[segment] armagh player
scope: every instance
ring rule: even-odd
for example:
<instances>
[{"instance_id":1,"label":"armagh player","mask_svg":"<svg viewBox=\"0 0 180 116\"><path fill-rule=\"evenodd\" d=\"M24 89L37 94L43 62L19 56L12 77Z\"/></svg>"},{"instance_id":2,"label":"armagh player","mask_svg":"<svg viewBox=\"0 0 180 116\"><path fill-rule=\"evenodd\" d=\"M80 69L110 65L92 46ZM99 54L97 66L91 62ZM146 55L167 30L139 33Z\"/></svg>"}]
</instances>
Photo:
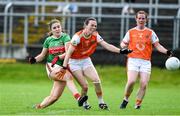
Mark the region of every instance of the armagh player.
<instances>
[{"instance_id":1,"label":"armagh player","mask_svg":"<svg viewBox=\"0 0 180 116\"><path fill-rule=\"evenodd\" d=\"M97 28L97 22L95 18L89 17L91 18L87 18L84 23L84 28L85 29L81 30L74 35L71 41L71 45L69 47L66 55L64 61L63 65L64 69L66 68L69 63L69 65L70 69L73 74L80 85L82 89L81 94L85 96L86 95L87 95L88 88L88 84L86 78L86 77L90 79L93 83L95 88L95 90L98 100L100 109L108 109L108 107L106 103L104 102L103 98L103 94L102 90L101 83L99 76L91 60L90 55L94 53L95 50L97 45L99 44L105 48L106 49L112 52L124 54L128 54L128 53L132 52L132 51L128 49L124 49L120 50L120 49L104 41L101 36L100 36L96 30ZM85 106L88 110L90 107L89 105L86 101L84 104L84 108Z\"/></svg>"},{"instance_id":2,"label":"armagh player","mask_svg":"<svg viewBox=\"0 0 180 116\"><path fill-rule=\"evenodd\" d=\"M138 109L140 109L142 101L144 97L150 76L151 72L151 61L150 63L153 46L160 52L169 55L167 56L172 56L172 51L165 48L159 43L159 40L157 36L154 31L150 29L145 26L148 19L147 17L147 13L143 11L138 11L135 18L136 20L137 26L131 29L127 32L120 45L123 48L128 48L133 50L133 52L129 54L128 53L127 69L127 73L128 79L125 88L124 98L120 106L121 109L127 108L126 107L128 103L128 99L131 94L133 90L134 83L135 83L138 77L139 74L140 78L140 85L139 89L137 93L135 108Z\"/></svg>"},{"instance_id":3,"label":"armagh player","mask_svg":"<svg viewBox=\"0 0 180 116\"><path fill-rule=\"evenodd\" d=\"M65 87L67 83L67 85L69 89L72 93L74 97L78 102L79 106L82 106L85 101L87 100L87 96L81 97L80 96L73 81L71 73L67 70L64 76L59 76L60 70L62 67L63 61L65 54L66 48L67 50L67 45L70 40L70 38L68 34L62 32L61 24L59 20L53 19L55 20L50 21L49 26L50 31L52 34L51 36L47 37L43 45L43 48L40 54L35 57L31 57L29 58L29 62L32 64L37 62L41 62L47 55L46 71L47 70L48 77L53 81L53 86L50 95L45 98L41 103L36 105L35 108L37 109L41 109L47 107L57 101L62 94Z\"/></svg>"}]
</instances>

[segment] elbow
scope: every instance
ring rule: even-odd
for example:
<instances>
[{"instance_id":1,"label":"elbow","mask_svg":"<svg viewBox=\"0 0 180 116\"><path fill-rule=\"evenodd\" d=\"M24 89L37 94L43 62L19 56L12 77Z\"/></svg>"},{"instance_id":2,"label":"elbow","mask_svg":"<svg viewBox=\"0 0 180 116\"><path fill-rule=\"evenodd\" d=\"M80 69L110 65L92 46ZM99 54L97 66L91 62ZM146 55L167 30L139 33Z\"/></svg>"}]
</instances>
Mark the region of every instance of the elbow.
<instances>
[{"instance_id":1,"label":"elbow","mask_svg":"<svg viewBox=\"0 0 180 116\"><path fill-rule=\"evenodd\" d=\"M122 42L120 45L121 48L124 48L128 46L126 45Z\"/></svg>"}]
</instances>

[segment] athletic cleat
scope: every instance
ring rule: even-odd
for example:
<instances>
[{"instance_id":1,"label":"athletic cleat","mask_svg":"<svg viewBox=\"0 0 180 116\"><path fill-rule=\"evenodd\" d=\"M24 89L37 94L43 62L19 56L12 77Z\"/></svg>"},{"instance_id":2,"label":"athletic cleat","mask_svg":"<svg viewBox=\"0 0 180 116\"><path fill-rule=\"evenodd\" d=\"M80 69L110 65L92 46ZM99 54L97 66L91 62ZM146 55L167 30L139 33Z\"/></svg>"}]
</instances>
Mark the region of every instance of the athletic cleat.
<instances>
[{"instance_id":1,"label":"athletic cleat","mask_svg":"<svg viewBox=\"0 0 180 116\"><path fill-rule=\"evenodd\" d=\"M128 101L124 100L123 101L120 106L120 109L125 109L128 103Z\"/></svg>"},{"instance_id":2,"label":"athletic cleat","mask_svg":"<svg viewBox=\"0 0 180 116\"><path fill-rule=\"evenodd\" d=\"M79 98L81 99L78 100L78 106L83 106L83 104L86 100L87 102L88 96L83 96Z\"/></svg>"},{"instance_id":3,"label":"athletic cleat","mask_svg":"<svg viewBox=\"0 0 180 116\"><path fill-rule=\"evenodd\" d=\"M140 109L142 107L139 105L135 105L135 109Z\"/></svg>"},{"instance_id":4,"label":"athletic cleat","mask_svg":"<svg viewBox=\"0 0 180 116\"><path fill-rule=\"evenodd\" d=\"M91 108L91 106L90 105L86 105L84 106L83 106L85 110L90 110Z\"/></svg>"},{"instance_id":5,"label":"athletic cleat","mask_svg":"<svg viewBox=\"0 0 180 116\"><path fill-rule=\"evenodd\" d=\"M109 110L109 109L107 105L108 104L102 103L100 103L99 106L99 108L105 110Z\"/></svg>"}]
</instances>

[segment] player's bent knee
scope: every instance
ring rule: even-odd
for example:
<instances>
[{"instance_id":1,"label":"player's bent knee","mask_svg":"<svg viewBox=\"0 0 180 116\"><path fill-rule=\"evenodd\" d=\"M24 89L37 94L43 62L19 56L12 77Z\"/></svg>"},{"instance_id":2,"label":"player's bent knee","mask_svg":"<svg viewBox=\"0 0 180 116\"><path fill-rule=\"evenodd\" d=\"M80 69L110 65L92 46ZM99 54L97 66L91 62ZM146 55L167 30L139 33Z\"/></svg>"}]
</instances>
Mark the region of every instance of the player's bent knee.
<instances>
[{"instance_id":1,"label":"player's bent knee","mask_svg":"<svg viewBox=\"0 0 180 116\"><path fill-rule=\"evenodd\" d=\"M96 80L94 80L93 83L96 84L100 84L102 82L98 79Z\"/></svg>"}]
</instances>

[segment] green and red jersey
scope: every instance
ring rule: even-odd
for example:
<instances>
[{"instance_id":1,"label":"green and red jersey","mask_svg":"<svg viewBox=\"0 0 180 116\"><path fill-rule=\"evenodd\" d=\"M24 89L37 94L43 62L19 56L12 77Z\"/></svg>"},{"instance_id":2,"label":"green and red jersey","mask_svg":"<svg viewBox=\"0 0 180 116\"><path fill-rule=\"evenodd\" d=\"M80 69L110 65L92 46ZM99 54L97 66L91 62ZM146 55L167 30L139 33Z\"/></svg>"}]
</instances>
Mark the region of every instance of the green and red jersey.
<instances>
[{"instance_id":1,"label":"green and red jersey","mask_svg":"<svg viewBox=\"0 0 180 116\"><path fill-rule=\"evenodd\" d=\"M70 41L70 36L65 33L61 33L61 36L59 38L55 38L52 36L47 37L45 41L44 42L43 47L48 49L48 53L49 53L47 57L47 62L51 63L55 56L61 55L61 54L65 53L65 43ZM63 64L63 60L59 59L56 64L61 65Z\"/></svg>"}]
</instances>

